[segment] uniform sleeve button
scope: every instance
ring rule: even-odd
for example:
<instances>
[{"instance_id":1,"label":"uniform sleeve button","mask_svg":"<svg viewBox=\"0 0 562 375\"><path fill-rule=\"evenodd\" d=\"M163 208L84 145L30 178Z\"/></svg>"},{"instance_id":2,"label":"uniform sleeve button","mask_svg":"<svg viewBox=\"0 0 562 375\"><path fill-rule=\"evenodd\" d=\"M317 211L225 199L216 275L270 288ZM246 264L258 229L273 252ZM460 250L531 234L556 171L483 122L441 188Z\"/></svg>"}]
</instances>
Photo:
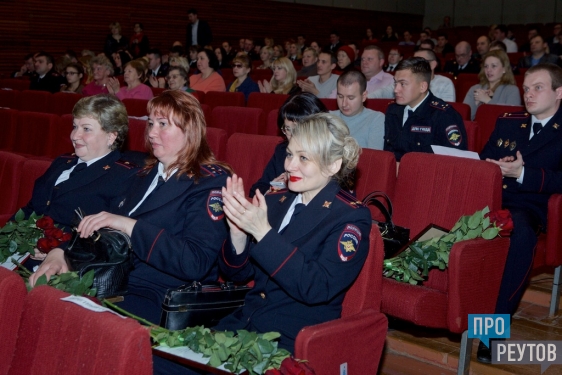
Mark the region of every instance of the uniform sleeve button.
<instances>
[{"instance_id":1,"label":"uniform sleeve button","mask_svg":"<svg viewBox=\"0 0 562 375\"><path fill-rule=\"evenodd\" d=\"M420 146L420 142L417 142L417 145Z\"/></svg>"},{"instance_id":2,"label":"uniform sleeve button","mask_svg":"<svg viewBox=\"0 0 562 375\"><path fill-rule=\"evenodd\" d=\"M503 187L503 189L507 189L507 185L505 184L501 187Z\"/></svg>"},{"instance_id":3,"label":"uniform sleeve button","mask_svg":"<svg viewBox=\"0 0 562 375\"><path fill-rule=\"evenodd\" d=\"M263 293L260 293L261 298L263 299L267 298L266 297L265 293L261 292Z\"/></svg>"}]
</instances>

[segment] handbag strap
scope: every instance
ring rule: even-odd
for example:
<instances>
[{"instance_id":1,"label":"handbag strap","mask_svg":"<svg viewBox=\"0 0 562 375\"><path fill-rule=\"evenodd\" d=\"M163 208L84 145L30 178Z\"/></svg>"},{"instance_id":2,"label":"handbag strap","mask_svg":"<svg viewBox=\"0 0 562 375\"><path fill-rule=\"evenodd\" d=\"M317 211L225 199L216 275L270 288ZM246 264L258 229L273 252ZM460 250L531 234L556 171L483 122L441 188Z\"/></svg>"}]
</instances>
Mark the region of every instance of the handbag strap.
<instances>
[{"instance_id":1,"label":"handbag strap","mask_svg":"<svg viewBox=\"0 0 562 375\"><path fill-rule=\"evenodd\" d=\"M365 197L362 202L365 205L369 205L371 204L377 207L383 215L387 224L391 225L391 227L395 227L392 221L392 214L393 210L391 201L387 194L381 191L374 191ZM378 198L382 198L386 203L386 205L381 202Z\"/></svg>"}]
</instances>

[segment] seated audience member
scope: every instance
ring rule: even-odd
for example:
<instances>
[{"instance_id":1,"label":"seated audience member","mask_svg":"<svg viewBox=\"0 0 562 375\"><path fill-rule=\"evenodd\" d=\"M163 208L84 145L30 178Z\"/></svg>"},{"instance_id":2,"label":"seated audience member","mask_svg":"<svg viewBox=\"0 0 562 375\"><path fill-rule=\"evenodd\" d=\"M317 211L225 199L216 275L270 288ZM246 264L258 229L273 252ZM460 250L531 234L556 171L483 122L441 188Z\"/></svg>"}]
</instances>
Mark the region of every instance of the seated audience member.
<instances>
[{"instance_id":1,"label":"seated audience member","mask_svg":"<svg viewBox=\"0 0 562 375\"><path fill-rule=\"evenodd\" d=\"M484 58L483 66L479 74L480 83L473 86L468 90L463 102L467 104L471 107L471 118L474 120L478 106L482 103L491 104L516 105L521 105L521 99L518 87L515 85L515 81L507 54L500 50L492 50Z\"/></svg>"},{"instance_id":2,"label":"seated audience member","mask_svg":"<svg viewBox=\"0 0 562 375\"><path fill-rule=\"evenodd\" d=\"M394 91L396 102L389 105L385 117L385 139L384 150L395 153L396 161L400 161L402 156L409 152L421 152L432 153L431 145L436 145L455 148L463 150L467 150L467 138L463 120L460 114L448 104L433 95L429 90L432 72L429 63L422 57L413 57L401 61L398 66L394 78L396 83Z\"/></svg>"},{"instance_id":3,"label":"seated audience member","mask_svg":"<svg viewBox=\"0 0 562 375\"><path fill-rule=\"evenodd\" d=\"M258 66L257 69L271 69L271 65L274 59L273 55L274 51L272 47L266 46L265 46L261 48L260 54L260 58L262 62L262 65Z\"/></svg>"},{"instance_id":4,"label":"seated audience member","mask_svg":"<svg viewBox=\"0 0 562 375\"><path fill-rule=\"evenodd\" d=\"M342 45L341 41L340 40L339 32L338 32L334 30L330 32L330 43L326 48L336 55L338 50Z\"/></svg>"},{"instance_id":5,"label":"seated audience member","mask_svg":"<svg viewBox=\"0 0 562 375\"><path fill-rule=\"evenodd\" d=\"M56 58L55 61L54 65L53 70L60 78L61 84L64 84L64 75L63 77L64 70L67 65L72 62L70 58L64 55Z\"/></svg>"},{"instance_id":6,"label":"seated audience member","mask_svg":"<svg viewBox=\"0 0 562 375\"><path fill-rule=\"evenodd\" d=\"M351 47L347 46L343 46L339 48L336 56L337 58L337 64L336 71L338 74L342 74L346 72L354 69L353 61L355 60L355 53Z\"/></svg>"},{"instance_id":7,"label":"seated audience member","mask_svg":"<svg viewBox=\"0 0 562 375\"><path fill-rule=\"evenodd\" d=\"M253 81L249 74L252 68L251 62L247 56L243 55L242 56L238 56L233 59L232 64L233 74L236 79L229 85L226 91L233 92L242 92L245 96L247 102L250 93L255 92L260 92L260 89L257 83ZM261 47L264 48L270 48L268 47Z\"/></svg>"},{"instance_id":8,"label":"seated audience member","mask_svg":"<svg viewBox=\"0 0 562 375\"><path fill-rule=\"evenodd\" d=\"M265 37L264 40L264 45L273 48L275 46L274 39L271 37Z\"/></svg>"},{"instance_id":9,"label":"seated audience member","mask_svg":"<svg viewBox=\"0 0 562 375\"><path fill-rule=\"evenodd\" d=\"M431 40L427 31L423 30L420 33L419 38L416 44L418 46L420 46L421 43L427 40ZM433 46L431 49L435 48L434 47L434 44Z\"/></svg>"},{"instance_id":10,"label":"seated audience member","mask_svg":"<svg viewBox=\"0 0 562 375\"><path fill-rule=\"evenodd\" d=\"M387 98L393 98L392 90L394 82L393 76L383 71L382 67L384 66L384 52L377 46L366 46L363 52L361 59L361 71L367 79L367 91L368 95L376 95L372 97Z\"/></svg>"},{"instance_id":11,"label":"seated audience member","mask_svg":"<svg viewBox=\"0 0 562 375\"><path fill-rule=\"evenodd\" d=\"M222 41L222 48L225 50L226 54L226 63L229 64L233 59L236 55L235 51L234 50L228 41L224 41L223 43Z\"/></svg>"},{"instance_id":12,"label":"seated audience member","mask_svg":"<svg viewBox=\"0 0 562 375\"><path fill-rule=\"evenodd\" d=\"M388 63L383 66L383 70L386 72L393 72L395 69L397 65L403 58L403 56L399 48L395 47L390 50L388 56Z\"/></svg>"},{"instance_id":13,"label":"seated audience member","mask_svg":"<svg viewBox=\"0 0 562 375\"><path fill-rule=\"evenodd\" d=\"M129 46L129 42L127 38L121 34L121 26L119 22L115 22L108 25L111 33L107 35L104 46L104 52L107 58L110 59L113 53L122 50L128 50Z\"/></svg>"},{"instance_id":14,"label":"seated audience member","mask_svg":"<svg viewBox=\"0 0 562 375\"><path fill-rule=\"evenodd\" d=\"M434 50L435 48L435 43L429 38L422 41L421 42L418 47L418 49L429 49Z\"/></svg>"},{"instance_id":15,"label":"seated audience member","mask_svg":"<svg viewBox=\"0 0 562 375\"><path fill-rule=\"evenodd\" d=\"M319 55L322 50L319 44L315 41L313 41L312 43L311 41L310 47L314 49L318 55Z\"/></svg>"},{"instance_id":16,"label":"seated audience member","mask_svg":"<svg viewBox=\"0 0 562 375\"><path fill-rule=\"evenodd\" d=\"M190 46L189 49L189 64L190 68L197 69L197 55L199 50L198 46Z\"/></svg>"},{"instance_id":17,"label":"seated audience member","mask_svg":"<svg viewBox=\"0 0 562 375\"><path fill-rule=\"evenodd\" d=\"M301 63L302 56L301 54L301 50L300 50L295 42L291 42L289 45L288 53L287 54L287 58L293 62Z\"/></svg>"},{"instance_id":18,"label":"seated audience member","mask_svg":"<svg viewBox=\"0 0 562 375\"><path fill-rule=\"evenodd\" d=\"M383 34L381 38L381 42L394 42L398 41L398 34L393 31L393 27L389 25L389 26L386 27L385 34Z\"/></svg>"},{"instance_id":19,"label":"seated audience member","mask_svg":"<svg viewBox=\"0 0 562 375\"><path fill-rule=\"evenodd\" d=\"M189 64L188 60L184 57L180 56L178 57L172 56L174 57L170 57L169 63L170 67L170 69L173 67L180 67L184 68L188 73L189 71Z\"/></svg>"},{"instance_id":20,"label":"seated audience member","mask_svg":"<svg viewBox=\"0 0 562 375\"><path fill-rule=\"evenodd\" d=\"M403 40L398 43L399 46L413 46L417 44L412 41L412 36L410 32L406 30L403 34Z\"/></svg>"},{"instance_id":21,"label":"seated audience member","mask_svg":"<svg viewBox=\"0 0 562 375\"><path fill-rule=\"evenodd\" d=\"M280 45L275 45L273 48L273 60L275 60L281 57L283 57L285 56L285 52L282 46Z\"/></svg>"},{"instance_id":22,"label":"seated audience member","mask_svg":"<svg viewBox=\"0 0 562 375\"><path fill-rule=\"evenodd\" d=\"M337 102L339 110L329 112L339 117L347 124L350 134L362 148L366 148L382 150L384 145L385 117L383 113L369 109L364 107L364 103L367 98L366 81L365 76L360 72L354 71L350 71L338 77L337 88Z\"/></svg>"},{"instance_id":23,"label":"seated audience member","mask_svg":"<svg viewBox=\"0 0 562 375\"><path fill-rule=\"evenodd\" d=\"M287 176L284 165L287 153L287 147L292 135L292 130L297 123L309 116L318 113L326 113L328 112L324 104L315 96L309 93L301 93L288 98L279 110L278 114L277 123L285 139L275 147L274 153L267 165L261 177L250 189L250 197L254 197L257 188L264 195L270 190L280 190L272 187L270 183L273 181L287 184Z\"/></svg>"},{"instance_id":24,"label":"seated audience member","mask_svg":"<svg viewBox=\"0 0 562 375\"><path fill-rule=\"evenodd\" d=\"M162 56L160 50L156 49L152 49L148 51L147 55L148 59L148 69L147 75L149 80L150 86L154 87L158 87L162 88L165 87L165 81L164 77L166 77L168 72L169 64L165 63L162 63Z\"/></svg>"},{"instance_id":25,"label":"seated audience member","mask_svg":"<svg viewBox=\"0 0 562 375\"><path fill-rule=\"evenodd\" d=\"M352 42L347 45L353 50L354 54L354 58L352 62L353 65L356 70L360 70L361 61L360 56L359 50L356 44Z\"/></svg>"},{"instance_id":26,"label":"seated audience member","mask_svg":"<svg viewBox=\"0 0 562 375\"><path fill-rule=\"evenodd\" d=\"M215 56L217 57L218 64L218 68L219 70L223 68L229 68L229 64L227 61L226 56L226 52L222 47L218 47L214 49Z\"/></svg>"},{"instance_id":27,"label":"seated audience member","mask_svg":"<svg viewBox=\"0 0 562 375\"><path fill-rule=\"evenodd\" d=\"M302 56L306 47L306 39L303 34L299 34L298 36L297 34L297 47L300 51Z\"/></svg>"},{"instance_id":28,"label":"seated audience member","mask_svg":"<svg viewBox=\"0 0 562 375\"><path fill-rule=\"evenodd\" d=\"M90 65L92 72L93 80L83 88L82 95L87 96L96 95L102 93L108 93L107 85L109 81L109 77L113 75L113 66L109 60L105 56L101 55L95 57L90 60Z\"/></svg>"},{"instance_id":29,"label":"seated audience member","mask_svg":"<svg viewBox=\"0 0 562 375\"><path fill-rule=\"evenodd\" d=\"M134 60L125 65L124 80L126 86L120 87L120 81L116 78L110 78L107 86L109 93L116 95L120 99L141 99L148 100L153 97L153 93L150 87L142 83L145 77L144 69L144 65L137 60Z\"/></svg>"},{"instance_id":30,"label":"seated audience member","mask_svg":"<svg viewBox=\"0 0 562 375\"><path fill-rule=\"evenodd\" d=\"M154 323L159 323L162 303L166 290L196 280L203 282L217 280L218 275L217 264L218 253L227 236L228 230L223 215L216 215L207 207L210 197L218 198L215 202L220 203L220 189L225 186L228 173L227 166L217 162L206 140L204 115L196 98L189 94L175 90L168 90L149 101L148 108L150 113L145 137L150 154L141 173L135 175L130 187L110 209L85 217L77 227L83 238L103 227L121 230L131 237L135 265L129 276L128 290L119 306ZM62 249L53 249L30 280L32 286L42 273L48 277L68 270ZM106 183L104 189L114 189L114 184Z\"/></svg>"},{"instance_id":31,"label":"seated audience member","mask_svg":"<svg viewBox=\"0 0 562 375\"><path fill-rule=\"evenodd\" d=\"M454 102L456 98L455 88L452 80L444 76L435 74L434 70L437 65L437 58L435 54L432 50L420 49L414 53L414 56L423 58L428 61L432 70L431 80L430 85L430 90L433 95L438 98L444 101L449 102Z\"/></svg>"},{"instance_id":32,"label":"seated audience member","mask_svg":"<svg viewBox=\"0 0 562 375\"><path fill-rule=\"evenodd\" d=\"M296 72L292 63L287 57L281 57L273 62L272 66L273 72L273 76L269 82L265 80L257 82L261 93L265 93L286 94L293 95L301 92L300 87L296 83Z\"/></svg>"},{"instance_id":33,"label":"seated audience member","mask_svg":"<svg viewBox=\"0 0 562 375\"><path fill-rule=\"evenodd\" d=\"M506 46L506 52L509 53L514 53L518 51L518 48L516 43L508 38L507 37L508 30L506 26L504 25L499 25L495 27L494 32L494 40L503 42Z\"/></svg>"},{"instance_id":34,"label":"seated audience member","mask_svg":"<svg viewBox=\"0 0 562 375\"><path fill-rule=\"evenodd\" d=\"M451 54L455 52L455 50L452 45L448 42L448 37L446 33L442 32L438 33L437 44L433 50L437 55L441 54L441 56L445 57L445 55L451 53Z\"/></svg>"},{"instance_id":35,"label":"seated audience member","mask_svg":"<svg viewBox=\"0 0 562 375\"><path fill-rule=\"evenodd\" d=\"M35 72L34 61L34 57L31 53L24 56L24 63L19 70L13 72L10 76L13 78L23 77L27 77L31 78L34 74Z\"/></svg>"},{"instance_id":36,"label":"seated audience member","mask_svg":"<svg viewBox=\"0 0 562 375\"><path fill-rule=\"evenodd\" d=\"M188 71L182 66L170 66L170 69L168 71L168 76L166 77L167 81L167 85L170 90L177 90L184 91L190 93L195 91L188 87L189 78L188 75Z\"/></svg>"},{"instance_id":37,"label":"seated audience member","mask_svg":"<svg viewBox=\"0 0 562 375\"><path fill-rule=\"evenodd\" d=\"M473 56L474 59L481 61L483 57L487 54L490 49L491 42L489 37L485 35L481 35L477 40L476 45L477 52Z\"/></svg>"},{"instance_id":38,"label":"seated audience member","mask_svg":"<svg viewBox=\"0 0 562 375\"><path fill-rule=\"evenodd\" d=\"M541 35L537 35L530 40L530 50L531 54L520 58L518 64L518 68L529 68L536 65L540 63L551 63L559 65L562 63L558 56L551 54L547 53L548 46Z\"/></svg>"},{"instance_id":39,"label":"seated audience member","mask_svg":"<svg viewBox=\"0 0 562 375\"><path fill-rule=\"evenodd\" d=\"M295 337L303 327L323 323L340 317L345 293L356 278L367 257L371 224L370 212L345 190L350 175L357 165L360 149L342 120L334 115L321 113L313 115L297 123L288 145L285 166L287 173L287 189L264 195L256 192L255 205L245 198L242 179L236 176L228 180L223 192L224 206L230 228L230 234L219 255L219 267L227 279L241 282L253 279L256 285L246 294L245 305L220 321L214 329L218 331L243 329L260 332L276 331L280 333L279 347L293 353ZM262 295L267 296L268 302L264 304ZM341 244L344 237L348 239L347 244Z\"/></svg>"},{"instance_id":40,"label":"seated audience member","mask_svg":"<svg viewBox=\"0 0 562 375\"><path fill-rule=\"evenodd\" d=\"M523 52L527 53L531 51L530 47L531 41L535 36L539 35L539 28L535 26L532 26L528 28L527 42L526 42L519 47L519 52Z\"/></svg>"},{"instance_id":41,"label":"seated audience member","mask_svg":"<svg viewBox=\"0 0 562 375\"><path fill-rule=\"evenodd\" d=\"M562 68L552 64L538 64L526 71L523 85L526 111L506 114L498 118L493 132L480 155L481 159L491 162L499 166L503 175L502 206L510 211L514 227L511 233L510 244L494 314L514 314L528 283L538 234L549 230L547 219L548 201L551 195L562 193L562 134L558 124L562 124ZM481 341L477 353L477 358L480 362L491 363L491 352ZM510 147L497 145L508 140Z\"/></svg>"},{"instance_id":42,"label":"seated audience member","mask_svg":"<svg viewBox=\"0 0 562 375\"><path fill-rule=\"evenodd\" d=\"M562 55L562 24L560 23L556 23L553 27L553 36L552 36L546 40L549 46L550 53L555 55L560 56Z\"/></svg>"},{"instance_id":43,"label":"seated audience member","mask_svg":"<svg viewBox=\"0 0 562 375\"><path fill-rule=\"evenodd\" d=\"M305 80L298 80L297 85L301 88L303 92L308 92L313 94L319 98L329 98L332 93L337 87L337 82L338 76L332 73L336 65L336 58L330 51L322 51L319 55L318 60L316 65L317 69L317 75L309 77Z\"/></svg>"},{"instance_id":44,"label":"seated audience member","mask_svg":"<svg viewBox=\"0 0 562 375\"><path fill-rule=\"evenodd\" d=\"M82 83L82 79L84 75L84 71L82 65L78 63L71 63L66 66L63 75L66 79L66 83L60 86L60 92L67 92L81 94L84 87Z\"/></svg>"},{"instance_id":45,"label":"seated audience member","mask_svg":"<svg viewBox=\"0 0 562 375\"><path fill-rule=\"evenodd\" d=\"M440 29L445 29L452 28L451 21L451 17L449 16L445 16L443 20L443 24L442 24L437 28Z\"/></svg>"},{"instance_id":46,"label":"seated audience member","mask_svg":"<svg viewBox=\"0 0 562 375\"><path fill-rule=\"evenodd\" d=\"M245 54L249 57L251 61L259 60L259 56L254 50L254 40L251 38L246 38L244 42L244 50Z\"/></svg>"},{"instance_id":47,"label":"seated audience member","mask_svg":"<svg viewBox=\"0 0 562 375\"><path fill-rule=\"evenodd\" d=\"M362 48L366 47L368 45L378 44L378 39L375 38L371 28L367 28L363 39L361 44Z\"/></svg>"},{"instance_id":48,"label":"seated audience member","mask_svg":"<svg viewBox=\"0 0 562 375\"><path fill-rule=\"evenodd\" d=\"M63 84L63 78L53 70L53 59L51 55L42 51L35 55L34 60L35 74L31 79L29 88L30 90L47 91L53 93L60 91L61 84Z\"/></svg>"},{"instance_id":49,"label":"seated audience member","mask_svg":"<svg viewBox=\"0 0 562 375\"><path fill-rule=\"evenodd\" d=\"M111 206L118 205L122 195L128 191L139 168L134 163L127 161L119 151L126 138L128 130L128 117L125 107L115 96L105 94L81 98L73 108L73 129L69 135L74 148L74 153L62 155L55 159L46 172L35 181L30 201L22 208L27 218L33 212L51 217L62 230L70 232L74 225L75 215L74 210L79 206L85 214L91 214L110 209ZM46 255L35 249L34 260L43 260ZM26 266L33 268L38 262L27 261Z\"/></svg>"},{"instance_id":50,"label":"seated audience member","mask_svg":"<svg viewBox=\"0 0 562 375\"><path fill-rule=\"evenodd\" d=\"M473 73L471 74L479 73L480 69L480 65L479 61L472 57L472 52L471 47L469 43L465 41L460 41L455 47L455 59L446 62L444 67L442 70L443 72L451 74L455 77L462 73Z\"/></svg>"},{"instance_id":51,"label":"seated audience member","mask_svg":"<svg viewBox=\"0 0 562 375\"><path fill-rule=\"evenodd\" d=\"M114 72L113 76L122 76L124 72L124 68L127 63L131 61L131 58L129 54L123 51L115 52L112 56L115 68L114 67Z\"/></svg>"},{"instance_id":52,"label":"seated audience member","mask_svg":"<svg viewBox=\"0 0 562 375\"><path fill-rule=\"evenodd\" d=\"M144 33L144 28L142 23L134 23L134 33L130 39L130 43L129 50L133 58L138 58L146 55L150 49L148 37Z\"/></svg>"},{"instance_id":53,"label":"seated audience member","mask_svg":"<svg viewBox=\"0 0 562 375\"><path fill-rule=\"evenodd\" d=\"M190 76L190 88L194 90L206 92L211 91L220 91L224 92L226 89L224 80L221 75L217 73L218 63L216 56L212 51L205 49L197 53L197 68L200 73Z\"/></svg>"},{"instance_id":54,"label":"seated audience member","mask_svg":"<svg viewBox=\"0 0 562 375\"><path fill-rule=\"evenodd\" d=\"M317 69L316 64L318 60L318 56L315 50L309 47L304 50L302 58L302 69L297 72L297 77L308 77L317 75Z\"/></svg>"}]
</instances>

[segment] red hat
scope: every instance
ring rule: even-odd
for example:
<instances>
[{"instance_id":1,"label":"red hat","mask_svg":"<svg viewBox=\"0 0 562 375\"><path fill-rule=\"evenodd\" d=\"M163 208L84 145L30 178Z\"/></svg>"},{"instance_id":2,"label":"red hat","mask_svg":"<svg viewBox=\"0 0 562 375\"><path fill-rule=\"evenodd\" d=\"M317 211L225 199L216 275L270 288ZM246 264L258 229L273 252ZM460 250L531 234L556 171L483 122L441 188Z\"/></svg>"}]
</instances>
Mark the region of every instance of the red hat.
<instances>
[{"instance_id":1,"label":"red hat","mask_svg":"<svg viewBox=\"0 0 562 375\"><path fill-rule=\"evenodd\" d=\"M338 49L338 52L341 51L345 52L348 56L351 62L355 61L355 53L352 48L346 45L347 46L343 46Z\"/></svg>"}]
</instances>

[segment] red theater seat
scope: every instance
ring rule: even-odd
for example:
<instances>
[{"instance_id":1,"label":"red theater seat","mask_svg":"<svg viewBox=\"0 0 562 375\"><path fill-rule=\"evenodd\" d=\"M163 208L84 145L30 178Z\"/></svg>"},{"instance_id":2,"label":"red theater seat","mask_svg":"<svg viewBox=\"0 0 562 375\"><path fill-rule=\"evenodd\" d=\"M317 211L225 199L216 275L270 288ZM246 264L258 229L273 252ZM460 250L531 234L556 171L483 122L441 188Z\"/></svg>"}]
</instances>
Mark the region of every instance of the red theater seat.
<instances>
[{"instance_id":1,"label":"red theater seat","mask_svg":"<svg viewBox=\"0 0 562 375\"><path fill-rule=\"evenodd\" d=\"M245 107L245 95L241 92L215 92L211 91L206 93L205 98L205 104L210 106L212 109L218 106L232 106Z\"/></svg>"},{"instance_id":2,"label":"red theater seat","mask_svg":"<svg viewBox=\"0 0 562 375\"><path fill-rule=\"evenodd\" d=\"M0 89L0 107L4 108L17 109L18 99L18 98L20 91L16 90L8 89Z\"/></svg>"},{"instance_id":3,"label":"red theater seat","mask_svg":"<svg viewBox=\"0 0 562 375\"><path fill-rule=\"evenodd\" d=\"M268 113L273 110L279 109L287 99L290 96L281 94L259 93L251 93L248 100L247 107L252 108L259 108L263 109L264 113Z\"/></svg>"},{"instance_id":4,"label":"red theater seat","mask_svg":"<svg viewBox=\"0 0 562 375\"><path fill-rule=\"evenodd\" d=\"M447 105L448 104L454 108L461 116L465 121L470 121L471 119L471 109L469 105L461 102L447 102Z\"/></svg>"},{"instance_id":5,"label":"red theater seat","mask_svg":"<svg viewBox=\"0 0 562 375\"><path fill-rule=\"evenodd\" d=\"M19 192L19 187L23 166L26 159L22 156L8 152L0 151L0 181L2 182L0 185L0 214L13 215L18 208L17 204Z\"/></svg>"},{"instance_id":6,"label":"red theater seat","mask_svg":"<svg viewBox=\"0 0 562 375\"><path fill-rule=\"evenodd\" d=\"M389 104L395 101L393 100L395 99L376 99L370 98L366 100L365 106L368 108L375 111L381 112L385 114Z\"/></svg>"},{"instance_id":7,"label":"red theater seat","mask_svg":"<svg viewBox=\"0 0 562 375\"><path fill-rule=\"evenodd\" d=\"M232 107L215 107L212 111L212 118L210 126L226 130L229 137L234 133L261 134L260 127L263 121L264 111L258 108Z\"/></svg>"},{"instance_id":8,"label":"red theater seat","mask_svg":"<svg viewBox=\"0 0 562 375\"><path fill-rule=\"evenodd\" d=\"M8 151L12 150L15 139L16 130L19 112L19 111L12 109L8 109L0 108L0 150L4 150Z\"/></svg>"},{"instance_id":9,"label":"red theater seat","mask_svg":"<svg viewBox=\"0 0 562 375\"><path fill-rule=\"evenodd\" d=\"M52 135L52 139L48 152L48 156L53 159L63 154L68 153L74 153L74 148L71 139L71 133L73 129L73 116L70 114L65 114L64 116L58 117Z\"/></svg>"},{"instance_id":10,"label":"red theater seat","mask_svg":"<svg viewBox=\"0 0 562 375\"><path fill-rule=\"evenodd\" d=\"M145 131L147 123L148 122L145 120L129 118L129 130L127 138L123 149L134 151L147 152L145 141Z\"/></svg>"},{"instance_id":11,"label":"red theater seat","mask_svg":"<svg viewBox=\"0 0 562 375\"><path fill-rule=\"evenodd\" d=\"M30 85L30 80L28 79L12 78L7 78L3 79L0 79L0 88L8 88L14 90L28 90Z\"/></svg>"},{"instance_id":12,"label":"red theater seat","mask_svg":"<svg viewBox=\"0 0 562 375\"><path fill-rule=\"evenodd\" d=\"M13 151L17 153L38 156L49 156L53 140L53 136L56 132L56 127L60 117L56 115L52 114L32 112L19 112L17 125L14 138Z\"/></svg>"},{"instance_id":13,"label":"red theater seat","mask_svg":"<svg viewBox=\"0 0 562 375\"><path fill-rule=\"evenodd\" d=\"M282 133L278 125L278 118L279 110L271 110L267 116L267 122L265 131L265 135L276 136L282 136Z\"/></svg>"},{"instance_id":14,"label":"red theater seat","mask_svg":"<svg viewBox=\"0 0 562 375\"><path fill-rule=\"evenodd\" d=\"M479 141L476 143L478 152L482 150L489 139L495 127L496 121L498 117L507 113L522 111L524 110L524 106L497 105L492 104L481 104L478 108L476 112L475 120L478 124L479 128Z\"/></svg>"},{"instance_id":15,"label":"red theater seat","mask_svg":"<svg viewBox=\"0 0 562 375\"><path fill-rule=\"evenodd\" d=\"M60 92L51 95L51 108L50 112L61 116L67 114L71 114L73 109L75 105L83 96L79 94Z\"/></svg>"},{"instance_id":16,"label":"red theater seat","mask_svg":"<svg viewBox=\"0 0 562 375\"><path fill-rule=\"evenodd\" d=\"M224 161L226 156L226 148L228 137L228 133L222 129L209 127L207 130L207 141L217 160Z\"/></svg>"},{"instance_id":17,"label":"red theater seat","mask_svg":"<svg viewBox=\"0 0 562 375\"><path fill-rule=\"evenodd\" d=\"M7 374L14 353L24 302L27 295L27 290L21 276L14 272L0 267L0 317L0 336L3 338L0 341L0 374Z\"/></svg>"},{"instance_id":18,"label":"red theater seat","mask_svg":"<svg viewBox=\"0 0 562 375\"><path fill-rule=\"evenodd\" d=\"M142 99L123 99L122 101L126 108L128 116L140 117L147 116L147 108L148 100Z\"/></svg>"},{"instance_id":19,"label":"red theater seat","mask_svg":"<svg viewBox=\"0 0 562 375\"><path fill-rule=\"evenodd\" d=\"M23 164L23 168L19 185L19 190L17 204L16 203L17 209L23 207L29 202L32 196L33 189L35 182L38 178L44 174L51 164L51 161L46 160L32 159L26 159Z\"/></svg>"},{"instance_id":20,"label":"red theater seat","mask_svg":"<svg viewBox=\"0 0 562 375\"><path fill-rule=\"evenodd\" d=\"M463 102L466 95L469 89L474 85L479 83L478 74L464 73L456 77L452 77L455 88L456 100L458 102Z\"/></svg>"},{"instance_id":21,"label":"red theater seat","mask_svg":"<svg viewBox=\"0 0 562 375\"><path fill-rule=\"evenodd\" d=\"M17 101L16 108L21 111L27 111L47 113L53 113L50 108L52 93L44 91L28 90L22 90L17 97Z\"/></svg>"},{"instance_id":22,"label":"red theater seat","mask_svg":"<svg viewBox=\"0 0 562 375\"><path fill-rule=\"evenodd\" d=\"M337 99L327 98L321 98L322 103L324 104L329 111L334 110L338 110Z\"/></svg>"}]
</instances>

